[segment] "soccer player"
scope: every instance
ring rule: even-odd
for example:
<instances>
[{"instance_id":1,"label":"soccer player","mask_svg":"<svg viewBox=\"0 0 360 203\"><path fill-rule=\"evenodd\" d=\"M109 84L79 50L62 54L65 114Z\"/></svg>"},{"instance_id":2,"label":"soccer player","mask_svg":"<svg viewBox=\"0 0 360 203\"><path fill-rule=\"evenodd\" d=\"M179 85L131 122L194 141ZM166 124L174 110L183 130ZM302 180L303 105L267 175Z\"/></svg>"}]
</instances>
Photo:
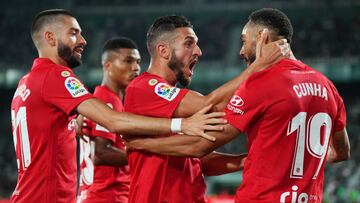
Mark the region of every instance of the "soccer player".
<instances>
[{"instance_id":1,"label":"soccer player","mask_svg":"<svg viewBox=\"0 0 360 203\"><path fill-rule=\"evenodd\" d=\"M123 203L127 203L130 183L129 167L127 164L126 154L123 141L119 135L110 132L106 129L98 124L91 122L86 122L91 131L89 135L83 137L86 141L80 139L80 164L81 170L78 202L89 203L94 202ZM116 111L123 112L123 106L122 102L125 89L132 80L139 75L140 69L140 54L134 41L128 38L120 37L110 39L106 42L103 48L102 55L103 79L101 85L96 87L93 95L111 107ZM95 152L91 155L91 151Z\"/></svg>"},{"instance_id":2,"label":"soccer player","mask_svg":"<svg viewBox=\"0 0 360 203\"><path fill-rule=\"evenodd\" d=\"M162 154L178 156L192 156L201 157L233 139L241 132L246 132L248 140L248 156L244 164L243 181L236 194L236 203L248 202L261 203L266 202L295 203L322 203L322 194L325 162L336 162L347 160L350 155L350 149L348 137L346 130L346 115L343 101L332 82L319 72L298 60L292 55L290 59L283 59L269 68L253 74L239 86L227 105L225 118L229 121L222 133L208 133L217 138L214 142L187 136L174 136L165 138L132 140L129 145L138 149ZM249 16L249 20L243 29L241 37L243 44L240 53L248 64L254 64L257 59L255 52L257 46L256 41L260 36L264 29L268 29L270 36L269 40L287 39L290 43L293 33L293 29L290 21L284 13L276 9L267 8L255 11Z\"/></svg>"},{"instance_id":3,"label":"soccer player","mask_svg":"<svg viewBox=\"0 0 360 203\"><path fill-rule=\"evenodd\" d=\"M256 70L270 65L283 56L277 43L286 43L282 40L266 45L261 44L258 52L262 54L244 73L205 96L191 90L174 87L177 82L186 87L190 82L195 66L202 53L197 43L198 39L189 21L181 16L165 16L157 19L148 30L147 37L147 47L151 57L150 65L147 71L131 82L126 91L125 104L125 111L148 116L173 118L190 116L208 104L214 104L216 109L223 109L229 98L239 84L247 77ZM239 170L241 166L242 155L236 156L213 152L201 162L198 158L181 158L166 156L140 151L131 151L128 156L131 176L129 202L133 203L188 202L205 202L205 186L202 169L208 174L220 174ZM212 160L223 160L222 164L213 164ZM168 137L169 133L162 135ZM145 133L143 137L149 137Z\"/></svg>"},{"instance_id":4,"label":"soccer player","mask_svg":"<svg viewBox=\"0 0 360 203\"><path fill-rule=\"evenodd\" d=\"M171 119L147 118L122 112L116 112L90 94L83 84L74 74L71 69L81 64L81 57L86 42L81 33L81 29L75 17L68 11L59 9L42 11L34 19L31 30L32 39L38 51L39 57L35 59L31 71L21 78L12 101L11 109L13 133L18 169L18 183L11 198L11 202L63 202L68 203L75 202L76 196L76 147L75 132L70 121L72 115L79 113L99 124L112 132L132 134L141 134L145 133L155 135L169 133L173 131L187 131L195 135L205 135L204 130L222 130L221 126L207 125L214 123L224 123L223 119L210 118L224 113L204 114L205 109L191 118L182 120L181 127L177 126L171 130ZM176 124L180 125L177 119Z\"/></svg>"}]
</instances>

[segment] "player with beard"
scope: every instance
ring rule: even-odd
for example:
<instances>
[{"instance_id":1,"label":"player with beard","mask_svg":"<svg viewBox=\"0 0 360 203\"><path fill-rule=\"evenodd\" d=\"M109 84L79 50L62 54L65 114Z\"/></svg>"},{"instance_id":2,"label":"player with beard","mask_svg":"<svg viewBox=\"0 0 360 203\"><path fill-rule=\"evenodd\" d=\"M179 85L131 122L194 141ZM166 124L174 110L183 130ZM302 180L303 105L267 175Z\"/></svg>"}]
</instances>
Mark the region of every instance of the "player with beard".
<instances>
[{"instance_id":1,"label":"player with beard","mask_svg":"<svg viewBox=\"0 0 360 203\"><path fill-rule=\"evenodd\" d=\"M246 202L263 203L273 202L288 203L298 202L307 203L322 203L322 196L325 162L338 162L349 159L350 153L350 147L346 127L346 114L343 101L333 84L325 76L298 60L291 54L290 58L281 60L268 68L252 75L238 87L235 93L227 105L226 117L229 123L225 125L224 133L208 133L216 138L216 142L212 142L188 136L174 136L166 138L134 140L128 144L140 150L145 150L166 155L181 156L192 156L201 157L238 136L240 132L246 132L248 140L248 156L244 164L243 179L241 186L237 190L235 202L240 203ZM249 20L244 27L241 36L243 43L240 53L247 63L254 65L258 59L257 51L259 44L255 43L265 28L269 30L269 41L284 39L291 43L293 29L290 21L284 13L276 9L267 8L255 11L249 16Z\"/></svg>"},{"instance_id":2,"label":"player with beard","mask_svg":"<svg viewBox=\"0 0 360 203\"><path fill-rule=\"evenodd\" d=\"M128 199L130 180L129 167L127 164L127 160L124 143L120 135L110 132L106 129L98 124L87 120L86 125L90 133L80 139L80 184L77 202L86 203L106 202L109 203L127 203ZM123 104L122 102L126 86L140 73L140 54L134 41L128 38L120 37L109 39L105 44L102 53L102 57L103 79L101 85L96 87L93 95L111 107L116 111L123 112Z\"/></svg>"},{"instance_id":3,"label":"player with beard","mask_svg":"<svg viewBox=\"0 0 360 203\"><path fill-rule=\"evenodd\" d=\"M197 43L198 39L189 21L181 16L166 16L156 19L149 29L147 35L147 47L151 57L151 61L148 70L131 82L126 91L125 104L125 111L148 116L173 118L190 116L200 109L209 104L214 104L214 109L222 110L233 92L240 83L255 71L268 66L283 57L278 44L283 44L286 50L286 43L282 40L266 45L260 39L258 52L260 57L239 76L205 96L194 91L175 87L176 82L186 87L190 83L195 65L202 53ZM207 175L221 174L235 171L241 168L244 155L230 155L213 152L201 160L197 158L180 158L140 151L130 151L128 157L129 161L131 178L129 203L151 203L170 202L174 203L187 202L206 202L204 195L205 187L202 170ZM169 133L161 136L170 137ZM149 137L147 133L141 137Z\"/></svg>"},{"instance_id":4,"label":"player with beard","mask_svg":"<svg viewBox=\"0 0 360 203\"><path fill-rule=\"evenodd\" d=\"M79 113L110 130L111 132L133 134L149 133L154 135L181 131L186 131L194 135L206 135L205 130L221 130L223 127L208 125L214 123L224 123L223 119L213 118L224 113L204 114L205 109L190 119L182 119L181 128L171 128L171 119L147 118L122 112L116 112L103 103L93 97L74 74L71 69L81 64L81 56L86 42L81 33L81 29L75 17L69 11L58 9L42 11L34 19L31 30L31 36L40 57L35 59L31 70L24 76L20 80L12 101L11 108L13 135L18 167L18 183L11 198L11 202L59 202L70 203L75 202L76 196L76 141L73 126L69 122L72 116Z\"/></svg>"}]
</instances>

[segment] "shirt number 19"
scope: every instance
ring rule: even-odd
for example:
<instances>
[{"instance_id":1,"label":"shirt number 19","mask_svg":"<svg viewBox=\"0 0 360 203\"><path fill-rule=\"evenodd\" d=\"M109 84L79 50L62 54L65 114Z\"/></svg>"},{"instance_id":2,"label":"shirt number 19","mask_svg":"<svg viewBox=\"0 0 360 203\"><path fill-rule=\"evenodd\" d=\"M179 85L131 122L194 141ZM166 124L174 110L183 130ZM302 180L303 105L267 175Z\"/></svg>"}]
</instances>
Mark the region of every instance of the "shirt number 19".
<instances>
[{"instance_id":1,"label":"shirt number 19","mask_svg":"<svg viewBox=\"0 0 360 203\"><path fill-rule=\"evenodd\" d=\"M332 127L332 121L330 116L326 113L317 113L310 117L307 121L307 112L299 112L289 123L287 132L287 136L293 135L293 132L296 132L296 143L290 177L293 178L302 178L303 175L305 148L312 156L320 159L319 163L315 172L312 179L316 179L318 175L327 152L327 149L331 131ZM323 145L321 142L321 138L323 135Z\"/></svg>"}]
</instances>

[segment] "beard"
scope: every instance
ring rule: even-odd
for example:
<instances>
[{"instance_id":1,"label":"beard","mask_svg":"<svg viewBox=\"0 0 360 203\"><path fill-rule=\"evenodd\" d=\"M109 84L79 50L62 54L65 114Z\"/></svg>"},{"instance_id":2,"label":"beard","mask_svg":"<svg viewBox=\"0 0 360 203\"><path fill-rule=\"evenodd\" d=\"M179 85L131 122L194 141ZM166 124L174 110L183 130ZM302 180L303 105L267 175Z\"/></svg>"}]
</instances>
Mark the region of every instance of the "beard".
<instances>
[{"instance_id":1,"label":"beard","mask_svg":"<svg viewBox=\"0 0 360 203\"><path fill-rule=\"evenodd\" d=\"M251 54L247 57L243 57L243 61L244 60L246 64L250 65L251 64L255 61L256 57L256 55L255 54Z\"/></svg>"},{"instance_id":2,"label":"beard","mask_svg":"<svg viewBox=\"0 0 360 203\"><path fill-rule=\"evenodd\" d=\"M175 52L173 49L172 54L170 60L167 65L168 65L169 68L175 73L178 84L179 82L182 86L186 87L190 84L191 80L191 79L186 77L184 73L184 69L185 65L179 60L178 59L175 54Z\"/></svg>"},{"instance_id":3,"label":"beard","mask_svg":"<svg viewBox=\"0 0 360 203\"><path fill-rule=\"evenodd\" d=\"M74 51L68 46L67 46L63 43L60 40L58 44L58 50L57 48L58 54L66 63L67 63L68 67L72 69L82 64L81 58L74 55Z\"/></svg>"}]
</instances>

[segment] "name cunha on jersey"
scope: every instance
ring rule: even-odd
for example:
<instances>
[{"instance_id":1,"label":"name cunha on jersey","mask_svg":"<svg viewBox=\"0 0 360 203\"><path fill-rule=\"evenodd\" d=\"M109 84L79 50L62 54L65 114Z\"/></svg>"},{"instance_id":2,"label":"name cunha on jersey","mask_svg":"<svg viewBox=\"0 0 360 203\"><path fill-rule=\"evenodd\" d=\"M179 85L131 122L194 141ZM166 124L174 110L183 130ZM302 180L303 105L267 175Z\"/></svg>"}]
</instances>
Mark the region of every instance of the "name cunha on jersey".
<instances>
[{"instance_id":1,"label":"name cunha on jersey","mask_svg":"<svg viewBox=\"0 0 360 203\"><path fill-rule=\"evenodd\" d=\"M227 105L227 109L234 112L235 113L243 115L245 113L242 109L238 108L244 105L244 101L240 96L236 95L234 95L231 99L229 103Z\"/></svg>"},{"instance_id":2,"label":"name cunha on jersey","mask_svg":"<svg viewBox=\"0 0 360 203\"><path fill-rule=\"evenodd\" d=\"M22 85L17 88L13 98L14 99L18 96L20 96L23 102L27 99L30 94L31 93L29 89L27 89L26 85Z\"/></svg>"},{"instance_id":3,"label":"name cunha on jersey","mask_svg":"<svg viewBox=\"0 0 360 203\"><path fill-rule=\"evenodd\" d=\"M79 97L84 95L88 93L84 86L77 78L73 77L67 77L65 80L65 87L69 92L72 96L73 97Z\"/></svg>"},{"instance_id":4,"label":"name cunha on jersey","mask_svg":"<svg viewBox=\"0 0 360 203\"><path fill-rule=\"evenodd\" d=\"M167 101L172 101L177 96L180 91L180 89L176 87L173 87L165 83L159 83L155 86L154 90L155 94L164 99L169 100Z\"/></svg>"},{"instance_id":5,"label":"name cunha on jersey","mask_svg":"<svg viewBox=\"0 0 360 203\"><path fill-rule=\"evenodd\" d=\"M317 96L326 100L326 101L328 100L327 89L319 84L317 83L299 83L294 85L293 84L293 89L296 95L300 98L307 96Z\"/></svg>"}]
</instances>

